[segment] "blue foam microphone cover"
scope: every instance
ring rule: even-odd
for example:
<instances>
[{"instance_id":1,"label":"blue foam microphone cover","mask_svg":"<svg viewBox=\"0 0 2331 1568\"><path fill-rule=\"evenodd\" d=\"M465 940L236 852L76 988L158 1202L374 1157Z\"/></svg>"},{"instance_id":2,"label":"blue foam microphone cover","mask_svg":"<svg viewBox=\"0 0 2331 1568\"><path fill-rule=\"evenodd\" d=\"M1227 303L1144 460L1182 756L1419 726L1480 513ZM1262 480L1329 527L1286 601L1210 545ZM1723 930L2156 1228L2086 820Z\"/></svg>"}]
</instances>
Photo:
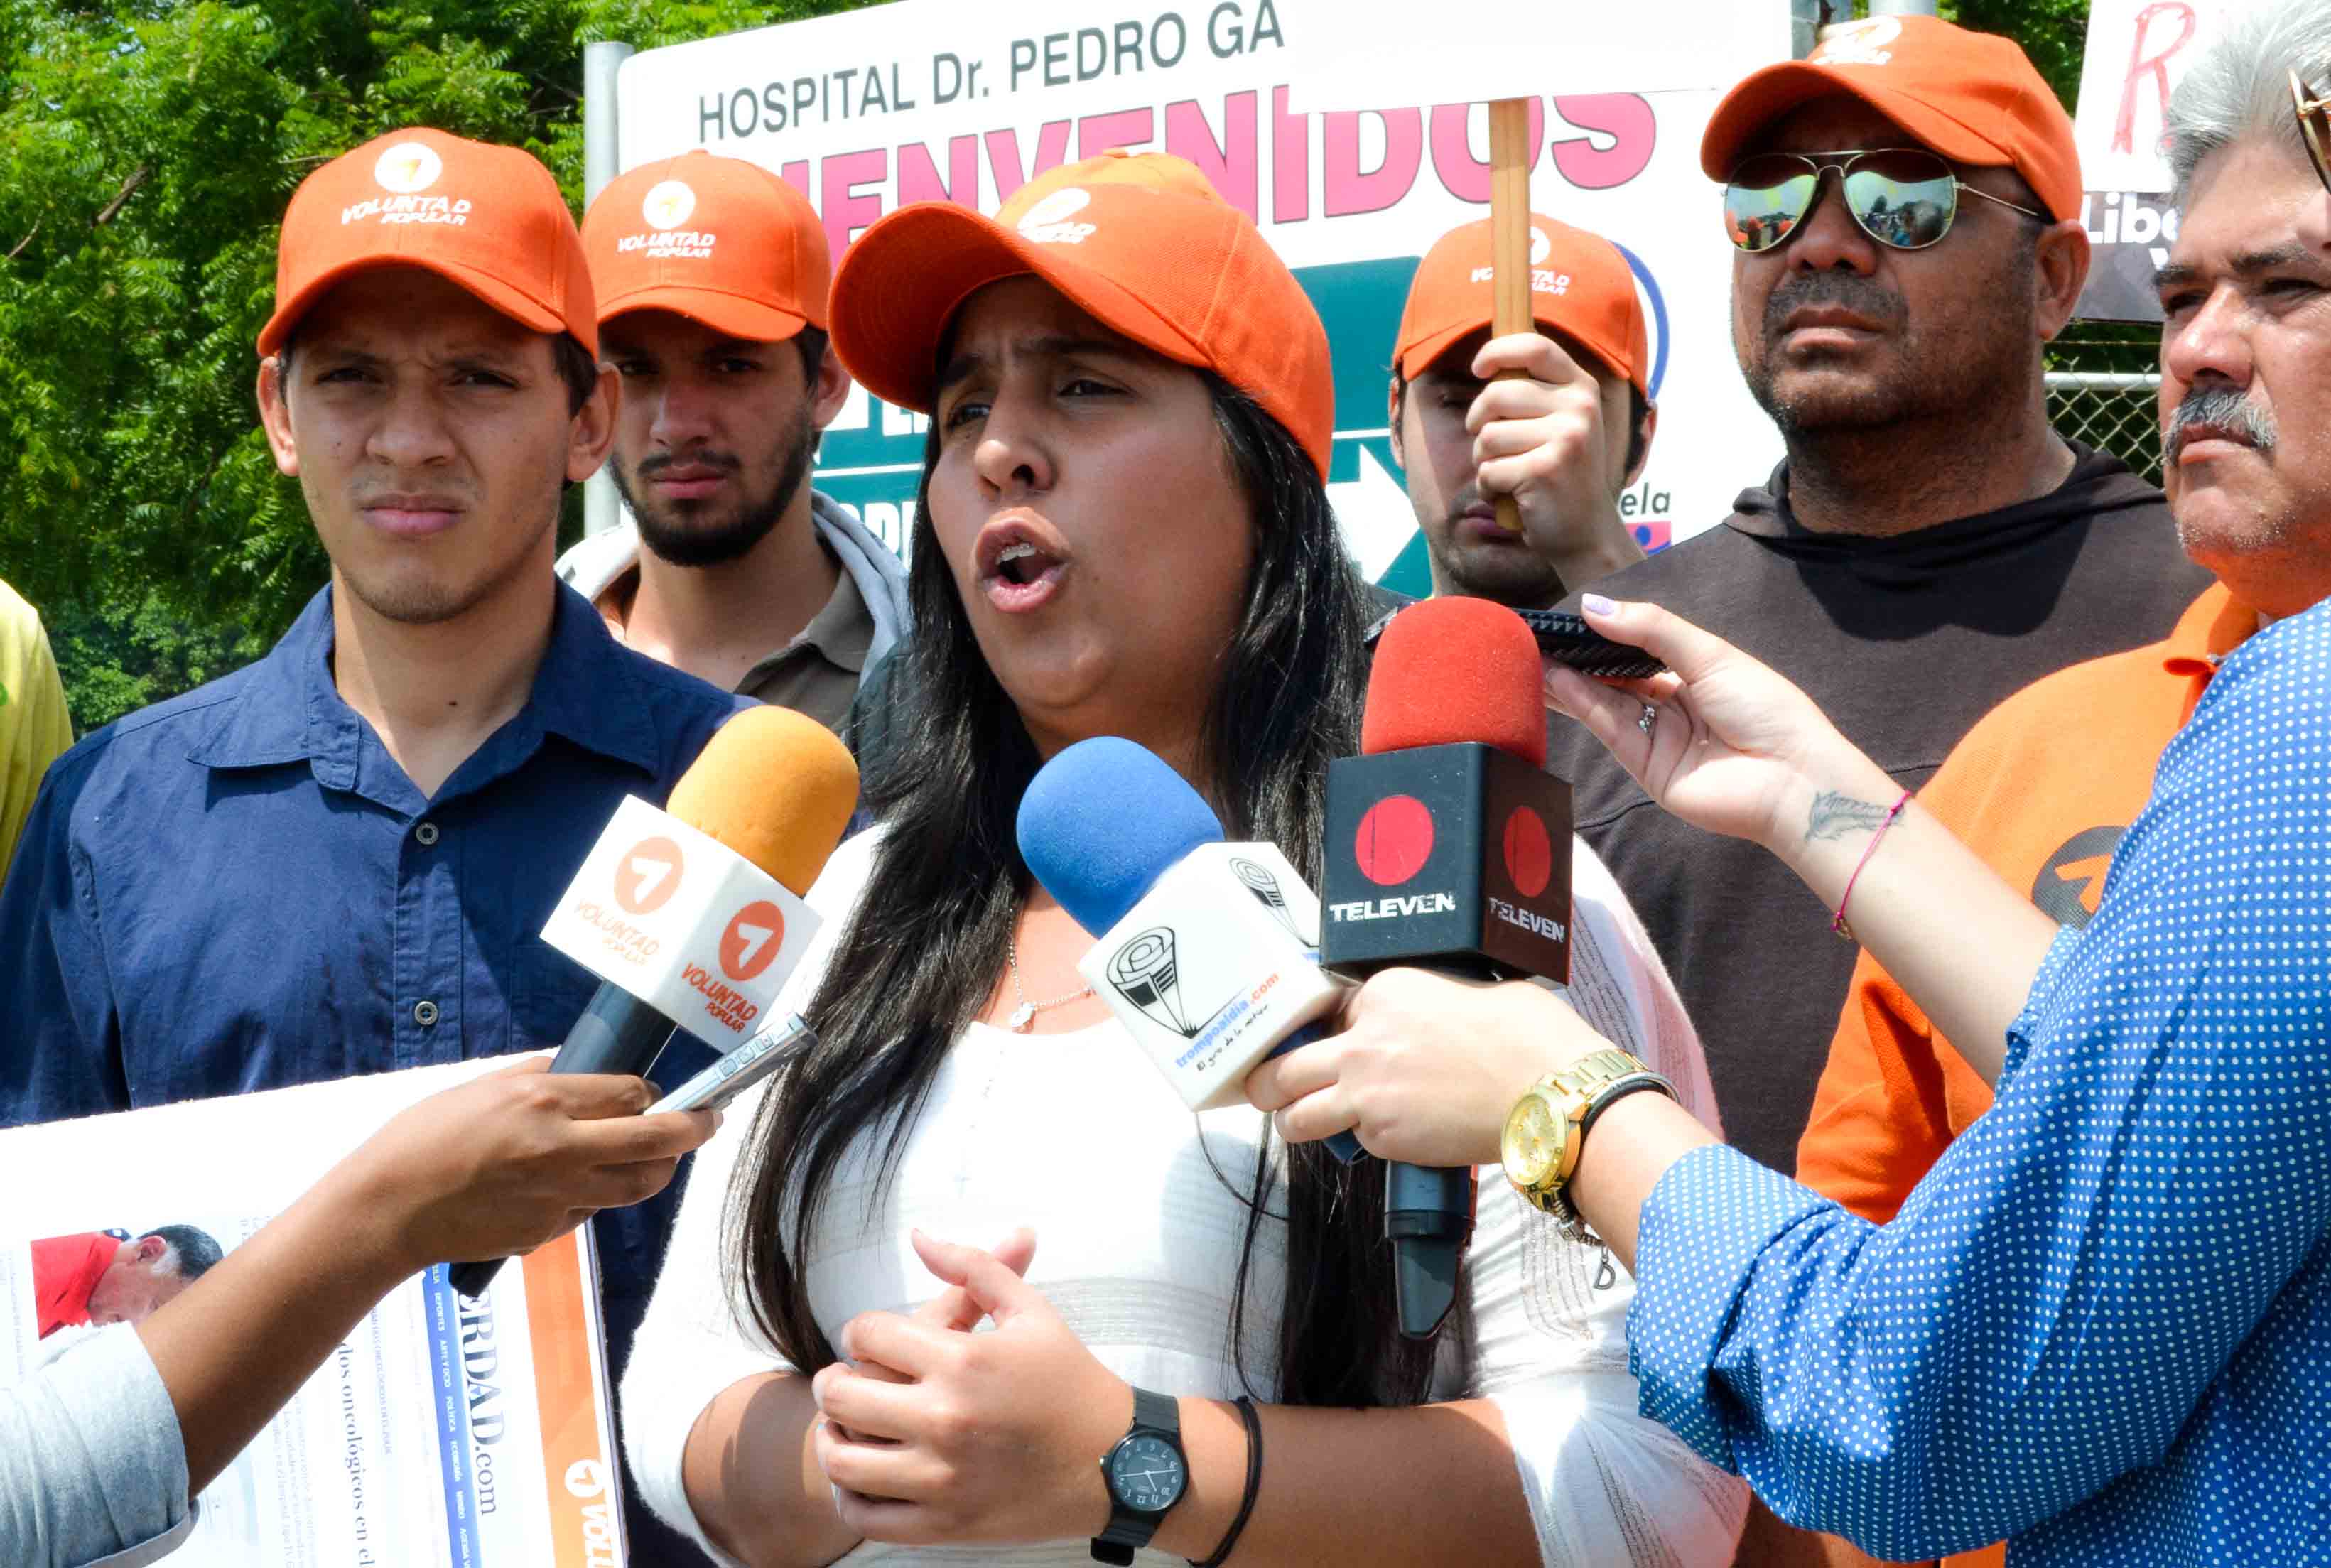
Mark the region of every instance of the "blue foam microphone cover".
<instances>
[{"instance_id":1,"label":"blue foam microphone cover","mask_svg":"<svg viewBox=\"0 0 2331 1568\"><path fill-rule=\"evenodd\" d=\"M1015 822L1019 848L1033 876L1086 931L1099 936L1113 928L1171 868L1198 846L1223 841L1223 832L1215 813L1194 789L1155 753L1130 740L1108 736L1081 741L1063 749L1042 767L1023 795Z\"/></svg>"}]
</instances>

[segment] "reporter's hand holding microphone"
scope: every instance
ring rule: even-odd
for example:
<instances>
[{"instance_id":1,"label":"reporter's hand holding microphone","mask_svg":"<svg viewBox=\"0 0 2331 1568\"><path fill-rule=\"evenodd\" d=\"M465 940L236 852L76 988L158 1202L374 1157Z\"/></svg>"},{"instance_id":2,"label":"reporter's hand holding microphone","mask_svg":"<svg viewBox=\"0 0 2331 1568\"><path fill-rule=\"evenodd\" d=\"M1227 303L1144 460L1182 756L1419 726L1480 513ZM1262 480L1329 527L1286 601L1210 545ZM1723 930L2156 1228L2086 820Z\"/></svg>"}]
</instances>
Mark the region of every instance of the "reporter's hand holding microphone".
<instances>
[{"instance_id":1,"label":"reporter's hand holding microphone","mask_svg":"<svg viewBox=\"0 0 2331 1568\"><path fill-rule=\"evenodd\" d=\"M1246 1094L1257 1107L1273 1113L1276 1129L1290 1143L1312 1142L1347 1130L1378 1157L1432 1166L1497 1164L1503 1123L1520 1087L1607 1045L1556 993L1527 982L1481 984L1413 967L1381 971L1352 993L1341 1012L1339 1031L1259 1065L1245 1079Z\"/></svg>"},{"instance_id":2,"label":"reporter's hand holding microphone","mask_svg":"<svg viewBox=\"0 0 2331 1568\"><path fill-rule=\"evenodd\" d=\"M1602 683L1556 663L1545 672L1547 704L1586 725L1660 807L1707 830L1758 842L1783 859L1838 913L1839 934L1867 945L1952 1040L1983 1042L1968 1058L1989 1078L1997 1072L2007 1027L2020 1009L2056 927L1927 815L1793 685L1731 645L1651 604L1618 604L1590 594L1584 607L1595 632L1658 656L1670 670L1645 679ZM1632 1269L1638 1211L1669 1165L1715 1137L1666 1095L1630 1093L1623 1065L1562 997L1528 984L1475 985L1418 970L1378 973L1346 1003L1343 1031L1260 1066L1245 1081L1250 1099L1273 1113L1283 1136L1299 1142L1347 1129L1382 1157L1430 1164L1503 1160L1509 1178L1544 1209L1589 1223Z\"/></svg>"},{"instance_id":3,"label":"reporter's hand holding microphone","mask_svg":"<svg viewBox=\"0 0 2331 1568\"><path fill-rule=\"evenodd\" d=\"M551 1074L548 1062L536 1058L441 1093L401 1113L359 1147L315 1190L346 1207L350 1231L372 1242L378 1263L403 1277L439 1262L521 1255L567 1233L601 1209L630 1206L659 1193L671 1182L680 1158L709 1137L720 1123L718 1110L642 1115L655 1096L653 1087L635 1076Z\"/></svg>"},{"instance_id":4,"label":"reporter's hand holding microphone","mask_svg":"<svg viewBox=\"0 0 2331 1568\"><path fill-rule=\"evenodd\" d=\"M1417 969L1397 968L1377 973L1351 996L1342 1013L1343 1031L1263 1063L1246 1079L1246 1094L1289 1142L1305 1142L1348 1130L1379 1157L1424 1165L1498 1164L1523 1196L1565 1225L1588 1225L1632 1269L1636 1211L1666 1163L1715 1137L1675 1101L1672 1088L1592 1029L1562 994L1524 981L1483 984ZM1596 1159L1591 1177L1580 1160L1592 1128Z\"/></svg>"}]
</instances>

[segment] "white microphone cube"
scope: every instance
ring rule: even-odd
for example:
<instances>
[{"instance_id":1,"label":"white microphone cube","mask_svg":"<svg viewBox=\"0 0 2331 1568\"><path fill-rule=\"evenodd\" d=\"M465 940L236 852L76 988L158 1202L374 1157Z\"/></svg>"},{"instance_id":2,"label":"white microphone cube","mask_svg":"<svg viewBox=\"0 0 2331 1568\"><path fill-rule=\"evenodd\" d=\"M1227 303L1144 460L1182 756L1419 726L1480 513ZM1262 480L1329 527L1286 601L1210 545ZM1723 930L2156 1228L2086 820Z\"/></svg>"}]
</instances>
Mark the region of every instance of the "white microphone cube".
<instances>
[{"instance_id":1,"label":"white microphone cube","mask_svg":"<svg viewBox=\"0 0 2331 1568\"><path fill-rule=\"evenodd\" d=\"M724 1053L755 1034L818 928L818 917L787 889L727 845L669 813L627 795L542 929L543 939L601 978L623 988Z\"/></svg>"},{"instance_id":2,"label":"white microphone cube","mask_svg":"<svg viewBox=\"0 0 2331 1568\"><path fill-rule=\"evenodd\" d=\"M1079 970L1193 1111L1240 1103L1248 1072L1289 1034L1336 1011L1346 988L1319 968L1317 954L1320 908L1316 896L1278 849L1270 843L1215 843L1198 847L1162 876L1149 893L1080 961Z\"/></svg>"}]
</instances>

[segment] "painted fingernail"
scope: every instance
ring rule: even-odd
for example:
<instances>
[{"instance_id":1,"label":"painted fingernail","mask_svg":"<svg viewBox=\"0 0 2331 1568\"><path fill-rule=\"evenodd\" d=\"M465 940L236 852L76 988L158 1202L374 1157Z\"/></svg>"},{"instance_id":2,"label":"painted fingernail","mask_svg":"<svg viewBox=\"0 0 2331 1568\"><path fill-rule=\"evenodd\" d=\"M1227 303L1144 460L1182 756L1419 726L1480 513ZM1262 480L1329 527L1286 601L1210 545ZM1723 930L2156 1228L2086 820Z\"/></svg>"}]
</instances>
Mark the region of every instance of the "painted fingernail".
<instances>
[{"instance_id":1,"label":"painted fingernail","mask_svg":"<svg viewBox=\"0 0 2331 1568\"><path fill-rule=\"evenodd\" d=\"M1607 616L1618 613L1618 605L1613 600L1603 595L1592 593L1582 595L1582 609L1590 613Z\"/></svg>"}]
</instances>

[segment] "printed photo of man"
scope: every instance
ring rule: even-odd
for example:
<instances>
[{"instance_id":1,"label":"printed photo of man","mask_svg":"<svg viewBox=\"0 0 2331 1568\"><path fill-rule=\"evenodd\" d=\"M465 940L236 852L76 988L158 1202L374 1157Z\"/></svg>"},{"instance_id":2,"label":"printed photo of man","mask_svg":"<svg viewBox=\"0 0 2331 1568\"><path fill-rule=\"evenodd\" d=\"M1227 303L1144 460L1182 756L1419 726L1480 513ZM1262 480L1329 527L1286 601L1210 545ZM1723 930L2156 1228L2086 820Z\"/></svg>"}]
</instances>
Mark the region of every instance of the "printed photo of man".
<instances>
[{"instance_id":1,"label":"printed photo of man","mask_svg":"<svg viewBox=\"0 0 2331 1568\"><path fill-rule=\"evenodd\" d=\"M171 1300L220 1260L224 1250L208 1232L190 1225L166 1225L133 1238L117 1230L37 1240L31 1243L40 1338L45 1339L62 1327L140 1322Z\"/></svg>"}]
</instances>

